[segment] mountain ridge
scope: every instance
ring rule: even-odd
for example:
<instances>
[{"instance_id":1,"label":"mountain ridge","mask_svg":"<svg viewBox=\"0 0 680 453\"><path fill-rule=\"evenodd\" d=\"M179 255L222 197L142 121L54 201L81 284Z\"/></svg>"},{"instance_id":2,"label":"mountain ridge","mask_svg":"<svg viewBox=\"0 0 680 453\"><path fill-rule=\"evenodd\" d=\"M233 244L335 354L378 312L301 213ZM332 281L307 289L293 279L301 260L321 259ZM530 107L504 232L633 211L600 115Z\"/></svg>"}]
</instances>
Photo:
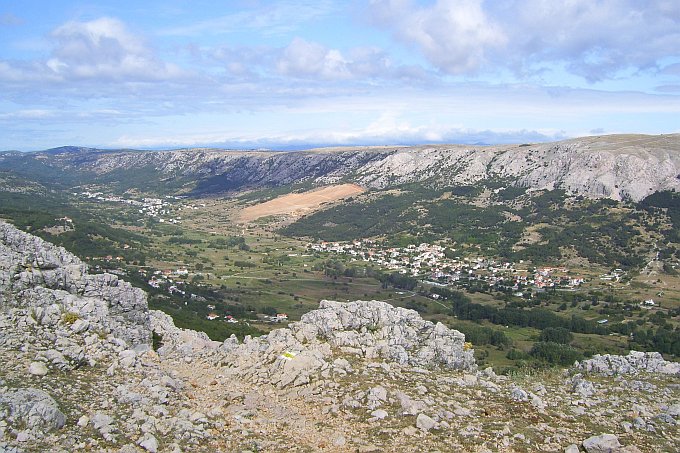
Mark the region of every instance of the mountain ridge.
<instances>
[{"instance_id":1,"label":"mountain ridge","mask_svg":"<svg viewBox=\"0 0 680 453\"><path fill-rule=\"evenodd\" d=\"M550 143L482 146L468 145L438 145L329 148L288 152L221 150L201 148L184 150L83 152L80 148L54 153L48 151L18 155L0 155L0 169L14 170L38 180L45 167L86 184L113 180L125 184L118 173L123 172L132 179L137 175L152 189L175 191L195 195L212 194L304 183L318 186L339 183L354 183L370 189L384 189L410 183L421 183L433 185L470 185L489 179L504 180L509 185L538 189L562 189L570 194L588 197L638 201L655 192L667 190L680 190L680 134L654 136L634 135L615 135L579 138ZM171 178L177 185L173 187L165 186L157 180Z\"/></svg>"}]
</instances>

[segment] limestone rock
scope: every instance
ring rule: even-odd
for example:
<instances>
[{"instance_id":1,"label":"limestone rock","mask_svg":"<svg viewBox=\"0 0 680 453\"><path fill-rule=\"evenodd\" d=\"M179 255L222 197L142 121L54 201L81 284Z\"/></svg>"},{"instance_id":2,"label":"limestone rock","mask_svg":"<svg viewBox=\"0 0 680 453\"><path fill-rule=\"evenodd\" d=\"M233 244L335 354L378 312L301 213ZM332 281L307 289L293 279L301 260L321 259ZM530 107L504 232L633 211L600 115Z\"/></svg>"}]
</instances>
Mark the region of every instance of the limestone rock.
<instances>
[{"instance_id":1,"label":"limestone rock","mask_svg":"<svg viewBox=\"0 0 680 453\"><path fill-rule=\"evenodd\" d=\"M119 338L130 344L149 344L151 335L148 319L148 307L145 293L111 274L87 274L87 265L61 247L57 247L35 236L23 232L8 223L0 221L0 291L3 295L5 309L19 308L32 312L34 321L44 325L55 325L59 323L69 323L73 333L82 333L91 328L95 327L102 331L111 331Z\"/></svg>"},{"instance_id":2,"label":"limestone rock","mask_svg":"<svg viewBox=\"0 0 680 453\"><path fill-rule=\"evenodd\" d=\"M214 350L222 344L211 340L205 333L176 327L171 317L165 313L157 310L149 310L149 318L151 329L160 336L162 345L157 352L161 355L178 355L184 357L191 356L195 353L205 352L207 350Z\"/></svg>"},{"instance_id":3,"label":"limestone rock","mask_svg":"<svg viewBox=\"0 0 680 453\"><path fill-rule=\"evenodd\" d=\"M44 376L48 374L48 370L46 366L43 362L32 362L28 368L28 372L33 375L40 376Z\"/></svg>"},{"instance_id":4,"label":"limestone rock","mask_svg":"<svg viewBox=\"0 0 680 453\"><path fill-rule=\"evenodd\" d=\"M667 414L671 416L676 417L680 416L680 403L675 403L670 406L667 410Z\"/></svg>"},{"instance_id":5,"label":"limestone rock","mask_svg":"<svg viewBox=\"0 0 680 453\"><path fill-rule=\"evenodd\" d=\"M582 374L576 374L571 380L572 388L572 392L578 394L584 398L587 398L591 396L596 393L593 383L583 378Z\"/></svg>"},{"instance_id":6,"label":"limestone rock","mask_svg":"<svg viewBox=\"0 0 680 453\"><path fill-rule=\"evenodd\" d=\"M575 369L587 372L607 375L626 374L636 374L642 372L667 374L672 375L680 375L680 363L665 361L660 353L656 352L645 352L631 351L627 356L613 355L608 354L604 355L596 355L592 357L594 358L575 363Z\"/></svg>"},{"instance_id":7,"label":"limestone rock","mask_svg":"<svg viewBox=\"0 0 680 453\"><path fill-rule=\"evenodd\" d=\"M462 334L424 320L414 311L395 308L383 302L360 301L345 303L326 301L300 321L257 338L247 337L241 342L234 336L222 343L212 341L204 334L176 327L170 317L135 304L135 298L120 302L110 298L130 296L120 280L89 276L75 258L7 227L0 230L13 237L0 243L0 425L0 452L39 451L283 451L287 450L388 451L466 451L474 447L477 451L558 451L590 431L626 432L625 439L655 451L675 451L678 440L678 374L652 375L675 368L656 354L596 357L563 374L551 373L522 376L496 375L491 369L476 372L472 355L462 348ZM611 434L585 439L582 447L588 451L640 452L632 445L622 448ZM138 334L155 331L163 345L154 352L146 341L135 343ZM42 380L27 373L33 362L51 370ZM43 390L14 388L24 379L42 386ZM126 315L117 312L123 305L132 311ZM613 374L591 378L587 373ZM74 419L66 424L64 412ZM579 451L572 444L567 451Z\"/></svg>"},{"instance_id":8,"label":"limestone rock","mask_svg":"<svg viewBox=\"0 0 680 453\"><path fill-rule=\"evenodd\" d=\"M617 437L612 434L601 434L603 435L593 436L583 441L583 446L587 453L612 453L616 452L620 449L621 445Z\"/></svg>"},{"instance_id":9,"label":"limestone rock","mask_svg":"<svg viewBox=\"0 0 680 453\"><path fill-rule=\"evenodd\" d=\"M112 425L114 421L112 417L106 414L97 412L92 418L91 422L95 429L102 431L103 430L108 430L111 425Z\"/></svg>"},{"instance_id":10,"label":"limestone rock","mask_svg":"<svg viewBox=\"0 0 680 453\"><path fill-rule=\"evenodd\" d=\"M381 148L349 148L325 152L243 152L197 149L193 150L92 152L15 154L2 156L26 168L36 167L31 160L66 171L79 171L89 174L105 175L117 172L132 172L154 168L163 179L181 176L200 180L207 177L219 177L222 181L240 182L230 189L273 187L295 182L312 181L320 185L334 183L347 178L365 187L386 188L425 180L438 182L443 186L466 185L494 178L511 181L514 185L536 189L562 189L573 194L596 198L606 197L618 200L629 198L637 202L655 191L680 189L680 157L677 152L680 140L676 133L658 136L609 136L576 138L553 143L533 144L529 146L506 145L488 146L466 145L434 145Z\"/></svg>"},{"instance_id":11,"label":"limestone rock","mask_svg":"<svg viewBox=\"0 0 680 453\"><path fill-rule=\"evenodd\" d=\"M421 366L441 365L448 368L475 369L473 351L464 349L465 336L461 333L447 328L441 323L434 324L421 318L416 311L393 306L384 302L376 301L358 301L346 303L322 300L318 309L303 315L299 323L292 323L290 327L297 338L310 340L318 337L326 341L334 348L350 347L354 348L367 358L379 357L402 364Z\"/></svg>"},{"instance_id":12,"label":"limestone rock","mask_svg":"<svg viewBox=\"0 0 680 453\"><path fill-rule=\"evenodd\" d=\"M530 400L529 399L529 394L524 390L518 387L514 387L511 391L511 398L515 401L521 402Z\"/></svg>"},{"instance_id":13,"label":"limestone rock","mask_svg":"<svg viewBox=\"0 0 680 453\"><path fill-rule=\"evenodd\" d=\"M388 414L385 410L379 409L372 412L371 411L371 416L378 420L381 420L387 417L389 415Z\"/></svg>"},{"instance_id":14,"label":"limestone rock","mask_svg":"<svg viewBox=\"0 0 680 453\"><path fill-rule=\"evenodd\" d=\"M33 388L10 390L0 394L0 420L4 419L12 425L19 426L25 426L26 429L40 436L52 430L62 428L66 422L66 418L53 398L45 392L41 390Z\"/></svg>"},{"instance_id":15,"label":"limestone rock","mask_svg":"<svg viewBox=\"0 0 680 453\"><path fill-rule=\"evenodd\" d=\"M147 451L151 453L156 453L158 450L158 442L155 436L149 433L145 433L143 437L138 441L138 445L143 448Z\"/></svg>"},{"instance_id":16,"label":"limestone rock","mask_svg":"<svg viewBox=\"0 0 680 453\"><path fill-rule=\"evenodd\" d=\"M401 407L403 415L417 415L421 411L426 409L429 407L422 401L418 400L414 400L404 393L400 391L395 392L395 397Z\"/></svg>"},{"instance_id":17,"label":"limestone rock","mask_svg":"<svg viewBox=\"0 0 680 453\"><path fill-rule=\"evenodd\" d=\"M427 415L422 413L419 413L416 419L416 427L426 432L437 427L437 422Z\"/></svg>"}]
</instances>

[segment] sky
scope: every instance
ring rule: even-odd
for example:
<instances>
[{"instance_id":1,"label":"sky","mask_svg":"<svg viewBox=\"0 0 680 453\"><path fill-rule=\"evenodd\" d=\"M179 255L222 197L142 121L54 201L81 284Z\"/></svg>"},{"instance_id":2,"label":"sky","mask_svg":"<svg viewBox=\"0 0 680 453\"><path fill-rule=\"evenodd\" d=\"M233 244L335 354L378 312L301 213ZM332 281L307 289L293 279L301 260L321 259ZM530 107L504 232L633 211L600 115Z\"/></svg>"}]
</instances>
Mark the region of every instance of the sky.
<instances>
[{"instance_id":1,"label":"sky","mask_svg":"<svg viewBox=\"0 0 680 453\"><path fill-rule=\"evenodd\" d=\"M316 146L442 143L520 143L558 140L578 136L623 133L680 133L680 1L676 0L245 0L161 0L127 1L0 0L0 150L38 150L67 145L107 148L141 148L146 149L200 147L292 149Z\"/></svg>"}]
</instances>

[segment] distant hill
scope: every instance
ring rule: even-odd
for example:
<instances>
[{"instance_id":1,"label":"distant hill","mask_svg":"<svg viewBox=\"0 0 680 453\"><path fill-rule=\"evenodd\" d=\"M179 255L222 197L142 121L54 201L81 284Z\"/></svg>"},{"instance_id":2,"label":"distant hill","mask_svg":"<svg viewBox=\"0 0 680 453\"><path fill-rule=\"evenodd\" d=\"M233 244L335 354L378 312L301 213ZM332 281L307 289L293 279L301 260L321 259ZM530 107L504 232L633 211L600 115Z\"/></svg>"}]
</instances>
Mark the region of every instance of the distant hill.
<instances>
[{"instance_id":1,"label":"distant hill","mask_svg":"<svg viewBox=\"0 0 680 453\"><path fill-rule=\"evenodd\" d=\"M473 184L480 181L494 179L506 181L509 185L534 189L562 189L571 194L594 198L628 199L638 201L655 192L680 189L680 134L654 136L636 135L617 135L577 138L553 143L484 146L480 145L451 145L355 147L283 152L265 151L233 151L201 148L163 151L103 150L75 147L61 147L41 152L0 154L0 170L9 170L44 183L46 178L63 185L89 183L111 184L121 189L133 187L151 191L208 194L303 183L314 185L326 185L330 183L353 183L369 188L388 188L410 183L420 183L433 187Z\"/></svg>"},{"instance_id":2,"label":"distant hill","mask_svg":"<svg viewBox=\"0 0 680 453\"><path fill-rule=\"evenodd\" d=\"M94 148L81 147L71 146L63 146L49 149L44 151L45 154L56 155L64 154L85 153L97 152L98 150Z\"/></svg>"}]
</instances>

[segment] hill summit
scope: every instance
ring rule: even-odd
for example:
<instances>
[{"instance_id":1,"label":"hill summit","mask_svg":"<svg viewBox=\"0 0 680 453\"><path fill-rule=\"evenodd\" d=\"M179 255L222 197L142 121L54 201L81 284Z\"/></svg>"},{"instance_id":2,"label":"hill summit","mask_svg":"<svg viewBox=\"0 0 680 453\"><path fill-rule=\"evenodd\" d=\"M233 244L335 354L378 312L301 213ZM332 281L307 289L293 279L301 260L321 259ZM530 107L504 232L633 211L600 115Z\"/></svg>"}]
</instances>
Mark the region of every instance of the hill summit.
<instances>
[{"instance_id":1,"label":"hill summit","mask_svg":"<svg viewBox=\"0 0 680 453\"><path fill-rule=\"evenodd\" d=\"M680 364L667 362L657 353L631 353L627 356L596 356L566 370L500 377L491 369L477 370L470 346L461 333L422 319L417 312L374 301L325 302L288 327L261 337L213 342L204 334L175 327L168 315L148 309L144 293L111 274L90 274L84 264L67 252L0 221L0 419L0 451L95 451L280 451L286 449L317 451L573 451L602 452L671 451L679 444L678 418L680 414Z\"/></svg>"}]
</instances>

